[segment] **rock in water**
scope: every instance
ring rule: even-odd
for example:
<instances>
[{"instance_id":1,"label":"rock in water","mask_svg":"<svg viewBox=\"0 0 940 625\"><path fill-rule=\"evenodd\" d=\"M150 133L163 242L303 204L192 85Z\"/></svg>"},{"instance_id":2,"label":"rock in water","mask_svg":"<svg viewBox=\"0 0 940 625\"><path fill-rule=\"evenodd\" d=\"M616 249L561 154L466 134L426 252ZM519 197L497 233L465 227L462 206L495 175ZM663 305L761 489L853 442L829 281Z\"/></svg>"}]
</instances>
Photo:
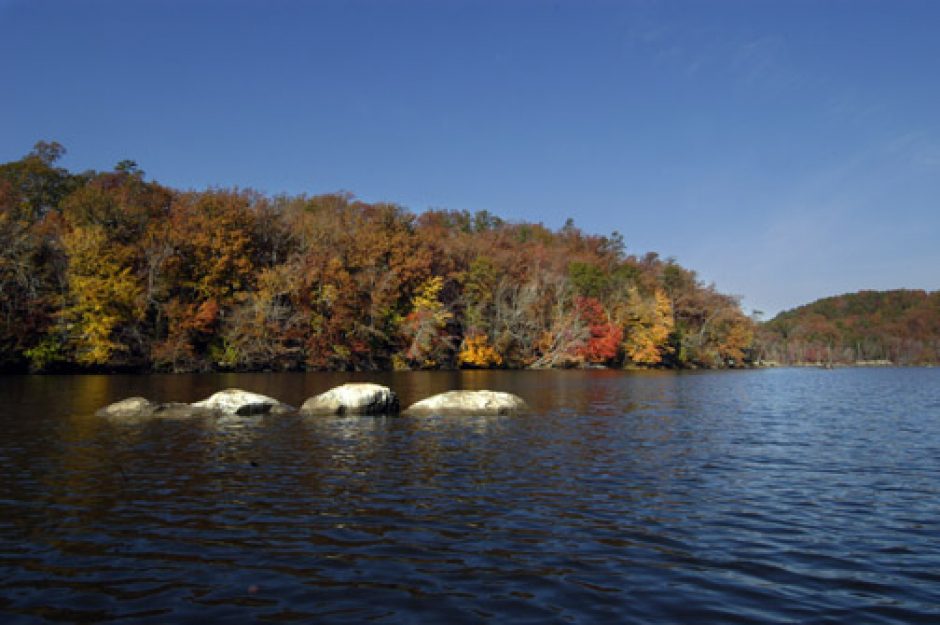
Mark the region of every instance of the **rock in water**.
<instances>
[{"instance_id":1,"label":"rock in water","mask_svg":"<svg viewBox=\"0 0 940 625\"><path fill-rule=\"evenodd\" d=\"M395 393L387 387L371 383L347 383L310 398L305 401L301 408L301 413L311 415L366 415L397 414L399 410L399 401Z\"/></svg>"},{"instance_id":2,"label":"rock in water","mask_svg":"<svg viewBox=\"0 0 940 625\"><path fill-rule=\"evenodd\" d=\"M100 409L95 414L100 417L129 417L148 416L154 413L157 406L145 398L141 397L132 397L111 404Z\"/></svg>"},{"instance_id":3,"label":"rock in water","mask_svg":"<svg viewBox=\"0 0 940 625\"><path fill-rule=\"evenodd\" d=\"M404 413L411 415L505 415L516 414L527 410L528 406L522 398L510 393L481 390L477 391L451 391L432 396L411 405Z\"/></svg>"},{"instance_id":4,"label":"rock in water","mask_svg":"<svg viewBox=\"0 0 940 625\"><path fill-rule=\"evenodd\" d=\"M191 404L192 408L205 409L230 415L279 414L293 412L293 408L271 397L238 389L228 389L216 393L204 400Z\"/></svg>"}]
</instances>

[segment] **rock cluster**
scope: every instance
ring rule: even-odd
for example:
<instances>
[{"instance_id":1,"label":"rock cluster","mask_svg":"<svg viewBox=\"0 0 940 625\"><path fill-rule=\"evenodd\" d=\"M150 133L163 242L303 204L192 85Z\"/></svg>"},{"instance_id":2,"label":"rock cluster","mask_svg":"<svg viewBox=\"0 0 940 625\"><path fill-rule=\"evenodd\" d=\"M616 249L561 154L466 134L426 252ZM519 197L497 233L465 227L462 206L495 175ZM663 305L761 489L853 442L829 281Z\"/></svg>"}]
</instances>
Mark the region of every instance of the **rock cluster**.
<instances>
[{"instance_id":1,"label":"rock cluster","mask_svg":"<svg viewBox=\"0 0 940 625\"><path fill-rule=\"evenodd\" d=\"M181 417L217 415L235 415L242 416L268 414L278 415L296 412L296 409L271 397L238 389L227 389L195 403L156 403L142 397L131 397L101 408L96 414L103 417ZM369 383L348 383L306 400L299 411L302 415L393 415L399 413L399 401L395 393L387 387ZM451 391L432 396L411 405L403 414L418 416L439 415L511 415L527 411L527 404L519 397L509 393L482 390L478 391Z\"/></svg>"},{"instance_id":2,"label":"rock cluster","mask_svg":"<svg viewBox=\"0 0 940 625\"><path fill-rule=\"evenodd\" d=\"M268 396L236 389L229 389L215 393L207 399L190 404L174 402L156 403L142 397L131 397L101 408L96 414L103 417L188 417L208 415L233 415L244 416L262 414L283 414L294 412L294 408Z\"/></svg>"}]
</instances>

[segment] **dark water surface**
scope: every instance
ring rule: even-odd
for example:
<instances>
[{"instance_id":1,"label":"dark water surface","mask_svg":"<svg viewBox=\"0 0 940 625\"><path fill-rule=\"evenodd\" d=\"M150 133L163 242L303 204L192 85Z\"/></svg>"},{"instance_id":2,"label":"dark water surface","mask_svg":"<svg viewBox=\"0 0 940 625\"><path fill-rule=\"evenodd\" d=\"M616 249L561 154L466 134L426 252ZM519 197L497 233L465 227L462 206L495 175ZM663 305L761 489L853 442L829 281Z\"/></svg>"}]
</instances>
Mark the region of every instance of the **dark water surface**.
<instances>
[{"instance_id":1,"label":"dark water surface","mask_svg":"<svg viewBox=\"0 0 940 625\"><path fill-rule=\"evenodd\" d=\"M682 374L599 371L418 373L374 375L285 374L174 376L0 377L0 622L241 623L245 622L520 623L940 623L940 369L783 370ZM460 418L333 418L275 417L109 420L92 416L102 404L135 394L158 400L195 401L230 385L268 394L298 406L306 397L353 378L379 381L396 388L404 403L453 387L516 391L535 408L528 416Z\"/></svg>"}]
</instances>

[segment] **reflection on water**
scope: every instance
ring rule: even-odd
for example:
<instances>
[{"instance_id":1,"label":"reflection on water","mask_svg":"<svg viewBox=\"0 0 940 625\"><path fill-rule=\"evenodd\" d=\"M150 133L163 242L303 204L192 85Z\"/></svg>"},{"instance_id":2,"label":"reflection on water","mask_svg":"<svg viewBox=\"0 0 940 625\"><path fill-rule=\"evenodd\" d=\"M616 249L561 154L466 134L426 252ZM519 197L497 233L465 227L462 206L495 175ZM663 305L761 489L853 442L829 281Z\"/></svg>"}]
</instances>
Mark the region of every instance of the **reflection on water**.
<instances>
[{"instance_id":1,"label":"reflection on water","mask_svg":"<svg viewBox=\"0 0 940 625\"><path fill-rule=\"evenodd\" d=\"M380 374L222 374L183 376L0 377L0 458L6 474L0 485L0 614L3 622L472 622L938 622L940 613L940 371L914 370L788 370L698 373L593 371L527 372L425 372ZM405 404L453 388L487 388L518 393L532 405L532 414L515 417L253 417L127 420L94 418L98 406L137 394L159 401L195 401L230 386L271 395L293 405L342 382L368 380L390 385Z\"/></svg>"}]
</instances>

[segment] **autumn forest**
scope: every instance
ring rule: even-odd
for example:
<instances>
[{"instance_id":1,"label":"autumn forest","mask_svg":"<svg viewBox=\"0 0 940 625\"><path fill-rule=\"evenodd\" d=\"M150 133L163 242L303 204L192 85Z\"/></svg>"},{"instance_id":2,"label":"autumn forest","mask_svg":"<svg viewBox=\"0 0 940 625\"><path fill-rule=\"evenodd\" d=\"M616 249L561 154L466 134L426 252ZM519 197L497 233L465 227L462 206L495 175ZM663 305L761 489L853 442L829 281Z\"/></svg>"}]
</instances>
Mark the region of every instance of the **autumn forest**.
<instances>
[{"instance_id":1,"label":"autumn forest","mask_svg":"<svg viewBox=\"0 0 940 625\"><path fill-rule=\"evenodd\" d=\"M415 214L396 204L363 202L346 193L311 196L271 196L240 189L175 190L147 180L134 161L122 161L111 171L74 173L56 165L65 149L57 143L40 142L22 159L0 165L0 368L7 371L56 371L357 370L441 368L672 367L723 367L744 365L759 357L809 357L780 347L780 335L743 314L738 299L698 280L696 273L654 253L627 255L621 235L598 236L584 233L570 220L557 231L533 223L509 223L487 212L435 210Z\"/></svg>"},{"instance_id":2,"label":"autumn forest","mask_svg":"<svg viewBox=\"0 0 940 625\"><path fill-rule=\"evenodd\" d=\"M539 224L509 223L486 212L432 210L416 215L395 204L361 202L347 194L269 197L247 190L178 191L147 180L134 162L122 161L113 171L72 173L56 165L64 150L60 144L41 142L22 159L0 165L0 365L6 370L157 370L170 371L292 369L360 370L470 367L671 366L726 366L742 362L753 339L753 322L742 313L737 300L699 282L695 273L657 255L627 256L620 235L585 235L570 221L556 232Z\"/></svg>"}]
</instances>

